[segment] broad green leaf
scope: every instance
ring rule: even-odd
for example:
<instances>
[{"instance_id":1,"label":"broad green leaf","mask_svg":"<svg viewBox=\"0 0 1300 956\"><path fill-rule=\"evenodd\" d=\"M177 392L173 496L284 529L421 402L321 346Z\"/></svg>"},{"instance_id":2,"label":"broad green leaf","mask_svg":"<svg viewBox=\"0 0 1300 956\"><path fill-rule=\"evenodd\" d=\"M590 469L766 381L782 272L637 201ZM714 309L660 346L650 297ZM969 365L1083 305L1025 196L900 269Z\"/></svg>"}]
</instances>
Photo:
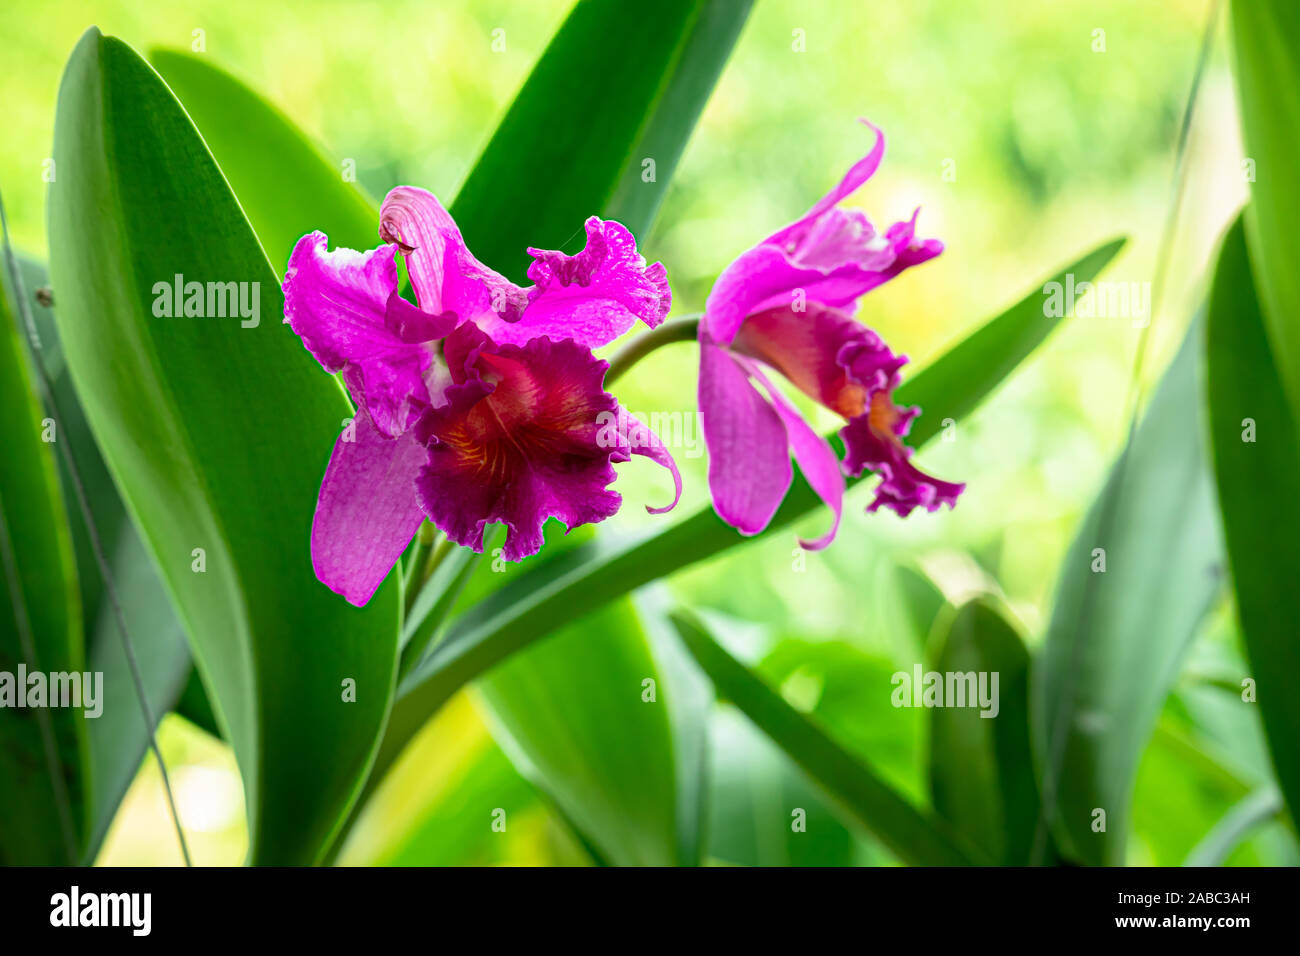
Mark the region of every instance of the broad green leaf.
<instances>
[{"instance_id":1,"label":"broad green leaf","mask_svg":"<svg viewBox=\"0 0 1300 956\"><path fill-rule=\"evenodd\" d=\"M522 774L553 799L568 820L605 861L618 865L671 865L686 862L677 856L677 784L668 696L677 690L660 673L630 600L613 603L506 662L478 682L477 687L489 711L495 738Z\"/></svg>"},{"instance_id":2,"label":"broad green leaf","mask_svg":"<svg viewBox=\"0 0 1300 956\"><path fill-rule=\"evenodd\" d=\"M672 618L682 640L713 683L720 697L732 702L794 760L839 806L904 863L915 865L963 865L983 861L940 820L929 817L893 789L868 766L825 733L817 724L797 711L750 670L721 648L696 621L678 612Z\"/></svg>"},{"instance_id":3,"label":"broad green leaf","mask_svg":"<svg viewBox=\"0 0 1300 956\"><path fill-rule=\"evenodd\" d=\"M1135 433L1086 517L1064 559L1050 628L1032 680L1031 723L1045 817L1063 855L1073 862L1097 865L1123 864L1137 764L1195 633L1221 589L1222 543L1203 435L1198 368L1203 346L1203 322L1194 322ZM1039 823L1031 862L1045 862L1049 828Z\"/></svg>"},{"instance_id":4,"label":"broad green leaf","mask_svg":"<svg viewBox=\"0 0 1300 956\"><path fill-rule=\"evenodd\" d=\"M637 5L603 0L577 3L523 86L458 194L451 211L476 257L512 278L521 279L528 262L526 246L572 251L583 243L583 220L592 214L620 220L641 240L646 232L688 138L752 6L752 0L660 0L651 13Z\"/></svg>"},{"instance_id":5,"label":"broad green leaf","mask_svg":"<svg viewBox=\"0 0 1300 956\"><path fill-rule=\"evenodd\" d=\"M992 602L979 598L948 614L931 668L941 674L988 675L989 687L995 674L999 683L991 696L997 708L982 708L977 697L964 707L950 706L930 710L930 781L935 810L992 859L1008 865L1024 865L1028 860L1040 809L1030 744L1028 704L1029 655L1020 635Z\"/></svg>"},{"instance_id":6,"label":"broad green leaf","mask_svg":"<svg viewBox=\"0 0 1300 956\"><path fill-rule=\"evenodd\" d=\"M1281 383L1281 369L1269 347L1264 318L1252 279L1250 254L1240 220L1228 234L1219 258L1210 305L1208 340L1208 400L1215 473L1241 632L1279 785L1294 820L1300 819L1300 702L1291 683L1300 670L1300 642L1296 639L1295 624L1300 618L1300 596L1295 585L1300 573L1300 520L1294 507L1300 464L1295 418Z\"/></svg>"},{"instance_id":7,"label":"broad green leaf","mask_svg":"<svg viewBox=\"0 0 1300 956\"><path fill-rule=\"evenodd\" d=\"M58 434L75 463L123 611L153 719L157 721L174 706L193 667L185 637L159 573L124 508L91 433L64 360L53 311L37 302L33 311L44 365L51 378L59 415ZM70 501L72 538L77 564L89 670L103 674L103 715L88 722L90 829L83 860L92 863L122 800L148 749L148 731L117 618L111 605L80 509ZM24 284L29 291L49 284L44 267L24 259ZM71 499L72 477L60 455L60 475Z\"/></svg>"},{"instance_id":8,"label":"broad green leaf","mask_svg":"<svg viewBox=\"0 0 1300 956\"><path fill-rule=\"evenodd\" d=\"M1244 170L1251 185L1252 201L1244 214L1252 270L1259 294L1264 323L1280 378L1291 401L1293 418L1300 417L1300 268L1300 240L1295 227L1300 218L1300 185L1294 175L1295 159L1300 153L1300 59L1295 54L1300 45L1300 5L1291 0L1235 0L1231 5L1234 67L1247 160Z\"/></svg>"},{"instance_id":9,"label":"broad green leaf","mask_svg":"<svg viewBox=\"0 0 1300 956\"><path fill-rule=\"evenodd\" d=\"M42 410L20 331L5 260L0 257L0 409L0 569L0 821L0 865L71 865L79 861L87 829L86 794L88 770L86 711L76 706L47 707L50 673L77 674L78 689L85 671L77 574L67 516L54 461L58 427ZM28 707L29 674L40 674L41 706Z\"/></svg>"},{"instance_id":10,"label":"broad green leaf","mask_svg":"<svg viewBox=\"0 0 1300 956\"><path fill-rule=\"evenodd\" d=\"M479 866L522 862L511 858L511 833L527 826L528 816L546 814L537 792L518 772L504 753L485 732L482 745L446 784L418 810L418 824L407 838L374 861L375 865L408 866ZM504 824L504 831L493 830L494 816Z\"/></svg>"},{"instance_id":11,"label":"broad green leaf","mask_svg":"<svg viewBox=\"0 0 1300 956\"><path fill-rule=\"evenodd\" d=\"M631 543L595 542L539 562L457 619L431 653L404 679L376 765L378 774L395 759L408 739L451 694L515 651L590 610L643 585L747 541L720 520L711 508L705 508L670 528ZM959 419L971 413L1054 328L1058 320L1045 316L1041 285L898 390L899 402L919 405L926 411L913 426L910 439L919 447L935 436L944 417ZM820 505L820 500L801 479L796 482L765 534L777 532ZM1078 281L1092 280L1119 251L1124 240L1115 240L1093 251L1050 280L1062 282L1069 273Z\"/></svg>"},{"instance_id":12,"label":"broad green leaf","mask_svg":"<svg viewBox=\"0 0 1300 956\"><path fill-rule=\"evenodd\" d=\"M281 112L248 87L212 63L210 57L165 49L152 49L148 58L186 109L228 181L277 274L282 274L294 245L305 234L319 229L328 235L331 246L364 250L378 246L378 205L353 182L346 180L344 166L331 160Z\"/></svg>"},{"instance_id":13,"label":"broad green leaf","mask_svg":"<svg viewBox=\"0 0 1300 956\"><path fill-rule=\"evenodd\" d=\"M282 323L279 284L233 194L184 111L152 69L128 46L91 29L72 54L60 92L54 155L62 174L50 193L51 272L65 357L96 441L178 609L219 723L234 748L245 786L252 863L308 863L317 860L360 787L390 702L396 655L400 584L393 575L365 609L354 609L315 580L308 542L316 494L329 450L351 407L337 382L324 374ZM236 283L257 318L166 315L162 296L178 275L188 282Z\"/></svg>"},{"instance_id":14,"label":"broad green leaf","mask_svg":"<svg viewBox=\"0 0 1300 956\"><path fill-rule=\"evenodd\" d=\"M123 799L147 754L149 731L144 716L117 620L108 601L101 601L89 648L90 667L103 674L104 714L89 724L90 763L92 772L92 829L85 862L94 860ZM195 671L186 638L153 560L129 519L121 525L109 562L154 722L159 722L174 707ZM172 833L172 823L159 818L160 832Z\"/></svg>"}]
</instances>

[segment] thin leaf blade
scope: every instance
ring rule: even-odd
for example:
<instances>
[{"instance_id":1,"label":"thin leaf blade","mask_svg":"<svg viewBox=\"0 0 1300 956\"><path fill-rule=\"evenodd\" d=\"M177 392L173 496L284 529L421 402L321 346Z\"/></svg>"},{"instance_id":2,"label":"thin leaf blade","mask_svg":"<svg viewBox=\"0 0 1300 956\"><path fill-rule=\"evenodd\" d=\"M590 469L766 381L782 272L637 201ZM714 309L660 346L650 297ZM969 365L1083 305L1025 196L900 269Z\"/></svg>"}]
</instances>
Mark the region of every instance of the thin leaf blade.
<instances>
[{"instance_id":1,"label":"thin leaf blade","mask_svg":"<svg viewBox=\"0 0 1300 956\"><path fill-rule=\"evenodd\" d=\"M978 862L941 821L928 818L856 758L786 702L751 671L721 648L696 620L677 612L672 619L682 640L723 697L729 699L790 756L854 818L902 861L914 865L963 865Z\"/></svg>"}]
</instances>

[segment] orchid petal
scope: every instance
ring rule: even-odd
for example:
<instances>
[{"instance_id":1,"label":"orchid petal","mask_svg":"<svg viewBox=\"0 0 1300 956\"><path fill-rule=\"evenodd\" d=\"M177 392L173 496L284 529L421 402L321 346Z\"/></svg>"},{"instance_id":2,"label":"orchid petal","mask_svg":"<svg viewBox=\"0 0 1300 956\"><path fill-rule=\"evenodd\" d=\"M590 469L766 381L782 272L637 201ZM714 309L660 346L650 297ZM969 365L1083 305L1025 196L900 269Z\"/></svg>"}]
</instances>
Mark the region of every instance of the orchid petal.
<instances>
[{"instance_id":1,"label":"orchid petal","mask_svg":"<svg viewBox=\"0 0 1300 956\"><path fill-rule=\"evenodd\" d=\"M722 345L730 344L749 315L772 308L802 306L810 302L849 310L857 299L907 269L939 254L943 247L937 240L915 240L915 212L910 222L893 224L881 235L861 211L839 209L835 205L874 174L883 155L884 142L879 130L867 124L878 136L871 152L851 168L839 185L800 218L740 255L717 279L707 301L703 323L712 339Z\"/></svg>"},{"instance_id":2,"label":"orchid petal","mask_svg":"<svg viewBox=\"0 0 1300 956\"><path fill-rule=\"evenodd\" d=\"M616 431L612 441L618 449L618 456L610 459L616 461L628 461L632 455L640 455L648 458L668 470L673 480L675 489L673 501L662 507L645 506L649 514L662 514L673 510L679 502L683 491L681 474L671 454L661 439L649 427L621 407L613 421ZM602 434L601 443L610 443Z\"/></svg>"},{"instance_id":3,"label":"orchid petal","mask_svg":"<svg viewBox=\"0 0 1300 956\"><path fill-rule=\"evenodd\" d=\"M394 246L382 246L364 253L342 248L327 252L327 237L316 231L301 238L292 252L284 280L285 320L327 372L341 372L356 403L367 407L381 433L391 437L401 434L430 400L422 378L433 360L428 350L407 343L390 331L388 317L394 308L411 307L396 295L397 275Z\"/></svg>"},{"instance_id":4,"label":"orchid petal","mask_svg":"<svg viewBox=\"0 0 1300 956\"><path fill-rule=\"evenodd\" d=\"M463 322L497 319L516 320L527 303L526 292L480 262L468 250L461 233L451 216L432 193L415 187L402 186L390 190L381 207L379 234L385 241L398 243L405 258L411 283L421 309L431 314L455 312Z\"/></svg>"},{"instance_id":5,"label":"orchid petal","mask_svg":"<svg viewBox=\"0 0 1300 956\"><path fill-rule=\"evenodd\" d=\"M847 419L863 413L874 391L896 387L900 379L899 370L907 361L906 356L895 355L876 333L840 310L814 303L803 313L788 308L768 310L749 316L734 342L734 350L763 362L776 370L812 399Z\"/></svg>"},{"instance_id":6,"label":"orchid petal","mask_svg":"<svg viewBox=\"0 0 1300 956\"><path fill-rule=\"evenodd\" d=\"M366 604L400 557L424 518L415 493L415 478L425 460L425 452L410 433L398 438L383 437L363 409L358 411L352 426L338 438L322 482L312 528L311 542L313 565L320 581L358 607Z\"/></svg>"},{"instance_id":7,"label":"orchid petal","mask_svg":"<svg viewBox=\"0 0 1300 956\"><path fill-rule=\"evenodd\" d=\"M747 363L751 375L762 385L785 426L794 457L810 486L833 512L832 526L821 537L810 541L799 538L799 544L807 550L822 550L834 540L841 522L845 489L845 483L835 451L807 422L753 362Z\"/></svg>"},{"instance_id":8,"label":"orchid petal","mask_svg":"<svg viewBox=\"0 0 1300 956\"><path fill-rule=\"evenodd\" d=\"M765 242L782 245L802 228L807 226L835 207L869 180L878 169L883 159L885 148L884 132L864 118L859 121L873 132L876 138L871 150L851 167L839 183L813 205L804 216L770 236Z\"/></svg>"},{"instance_id":9,"label":"orchid petal","mask_svg":"<svg viewBox=\"0 0 1300 956\"><path fill-rule=\"evenodd\" d=\"M538 336L570 339L591 349L604 345L626 333L639 319L652 329L661 323L671 307L671 293L662 263L646 264L631 233L618 222L591 217L586 222L587 244L577 255L531 248L527 251L535 258L527 273L536 285L528 290L528 304L517 322L494 316L485 317L479 324L499 344L523 344Z\"/></svg>"},{"instance_id":10,"label":"orchid petal","mask_svg":"<svg viewBox=\"0 0 1300 956\"><path fill-rule=\"evenodd\" d=\"M787 448L787 429L778 414L751 385L747 373L726 350L702 336L699 387L699 405L702 428L709 453L709 482L716 512L726 522L747 536L761 532L770 522L791 483L793 472Z\"/></svg>"},{"instance_id":11,"label":"orchid petal","mask_svg":"<svg viewBox=\"0 0 1300 956\"><path fill-rule=\"evenodd\" d=\"M395 289L387 303L385 314L385 327L402 342L409 344L418 344L443 339L459 325L459 317L454 311L433 315L406 301Z\"/></svg>"},{"instance_id":12,"label":"orchid petal","mask_svg":"<svg viewBox=\"0 0 1300 956\"><path fill-rule=\"evenodd\" d=\"M857 475L869 468L879 473L882 479L876 490L876 497L866 511L873 512L886 505L904 518L918 506L934 512L943 504L953 507L966 484L943 481L923 473L911 463L912 450L901 442L920 410L916 407L900 408L894 405L889 393L881 391L874 396L868 412L850 420L839 433L845 445L845 456L842 467L846 474Z\"/></svg>"}]
</instances>

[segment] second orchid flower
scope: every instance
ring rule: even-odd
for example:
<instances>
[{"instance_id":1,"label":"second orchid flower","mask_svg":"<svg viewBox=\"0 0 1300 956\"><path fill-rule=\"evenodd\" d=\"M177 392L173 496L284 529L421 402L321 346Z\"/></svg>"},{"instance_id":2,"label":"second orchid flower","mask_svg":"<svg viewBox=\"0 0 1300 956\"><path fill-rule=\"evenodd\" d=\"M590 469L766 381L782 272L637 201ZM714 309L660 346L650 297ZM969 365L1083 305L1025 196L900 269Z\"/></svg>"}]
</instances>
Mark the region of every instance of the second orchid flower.
<instances>
[{"instance_id":1,"label":"second orchid flower","mask_svg":"<svg viewBox=\"0 0 1300 956\"><path fill-rule=\"evenodd\" d=\"M933 478L917 469L903 440L920 409L897 407L892 398L907 356L894 354L878 335L851 317L858 298L910 268L937 256L944 248L937 239L916 239L916 215L879 232L862 212L836 205L870 178L879 167L884 151L884 134L868 124L877 137L873 148L806 214L742 254L723 271L712 288L699 329L700 356L699 405L704 435L710 456L709 482L717 514L743 534L755 535L768 526L792 482L791 454L833 515L830 529L816 540L800 542L808 549L824 548L835 538L841 518L845 479L871 469L882 476L869 512L886 506L904 517L919 506L932 511L944 504L953 505L965 485ZM774 385L767 372L776 372L812 399L847 420L839 434L846 448L842 461Z\"/></svg>"}]
</instances>

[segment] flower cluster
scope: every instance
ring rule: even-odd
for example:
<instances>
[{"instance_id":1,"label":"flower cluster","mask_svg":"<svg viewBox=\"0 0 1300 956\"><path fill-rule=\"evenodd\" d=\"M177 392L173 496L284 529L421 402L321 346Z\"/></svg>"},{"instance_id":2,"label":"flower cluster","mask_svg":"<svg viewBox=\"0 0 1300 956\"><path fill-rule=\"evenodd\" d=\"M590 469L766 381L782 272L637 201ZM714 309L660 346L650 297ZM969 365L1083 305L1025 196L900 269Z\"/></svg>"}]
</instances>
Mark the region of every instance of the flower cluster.
<instances>
[{"instance_id":1,"label":"flower cluster","mask_svg":"<svg viewBox=\"0 0 1300 956\"><path fill-rule=\"evenodd\" d=\"M669 470L676 490L667 512L681 499L681 475L661 441L605 391L606 364L592 353L641 322L654 329L668 314L672 297L663 265L647 265L628 230L617 222L588 218L585 249L575 255L530 248L529 287L517 286L473 257L453 219L430 192L401 186L388 194L381 209L377 249L328 251L326 235L312 232L295 245L284 280L285 320L327 372L340 374L358 409L353 423L337 440L320 489L311 542L314 567L320 580L357 606L368 602L426 517L455 543L481 551L489 523L507 526L503 557L514 562L541 549L545 520L555 516L569 528L610 518L620 507L613 465L642 454ZM906 357L897 355L851 315L859 296L942 251L940 242L915 239L915 217L878 232L861 212L839 209L837 203L873 174L884 152L879 131L874 148L809 213L742 254L717 278L699 326L701 420L710 457L709 482L718 515L746 535L766 528L792 481L791 454L835 516L830 531L804 547L825 547L839 528L846 475L871 469L882 475L871 510L886 505L905 517L914 508L952 504L964 486L932 479L915 468L903 440L918 409L897 407L891 397ZM842 463L773 384L771 371L846 420ZM399 294L397 255L403 256L416 304Z\"/></svg>"}]
</instances>

